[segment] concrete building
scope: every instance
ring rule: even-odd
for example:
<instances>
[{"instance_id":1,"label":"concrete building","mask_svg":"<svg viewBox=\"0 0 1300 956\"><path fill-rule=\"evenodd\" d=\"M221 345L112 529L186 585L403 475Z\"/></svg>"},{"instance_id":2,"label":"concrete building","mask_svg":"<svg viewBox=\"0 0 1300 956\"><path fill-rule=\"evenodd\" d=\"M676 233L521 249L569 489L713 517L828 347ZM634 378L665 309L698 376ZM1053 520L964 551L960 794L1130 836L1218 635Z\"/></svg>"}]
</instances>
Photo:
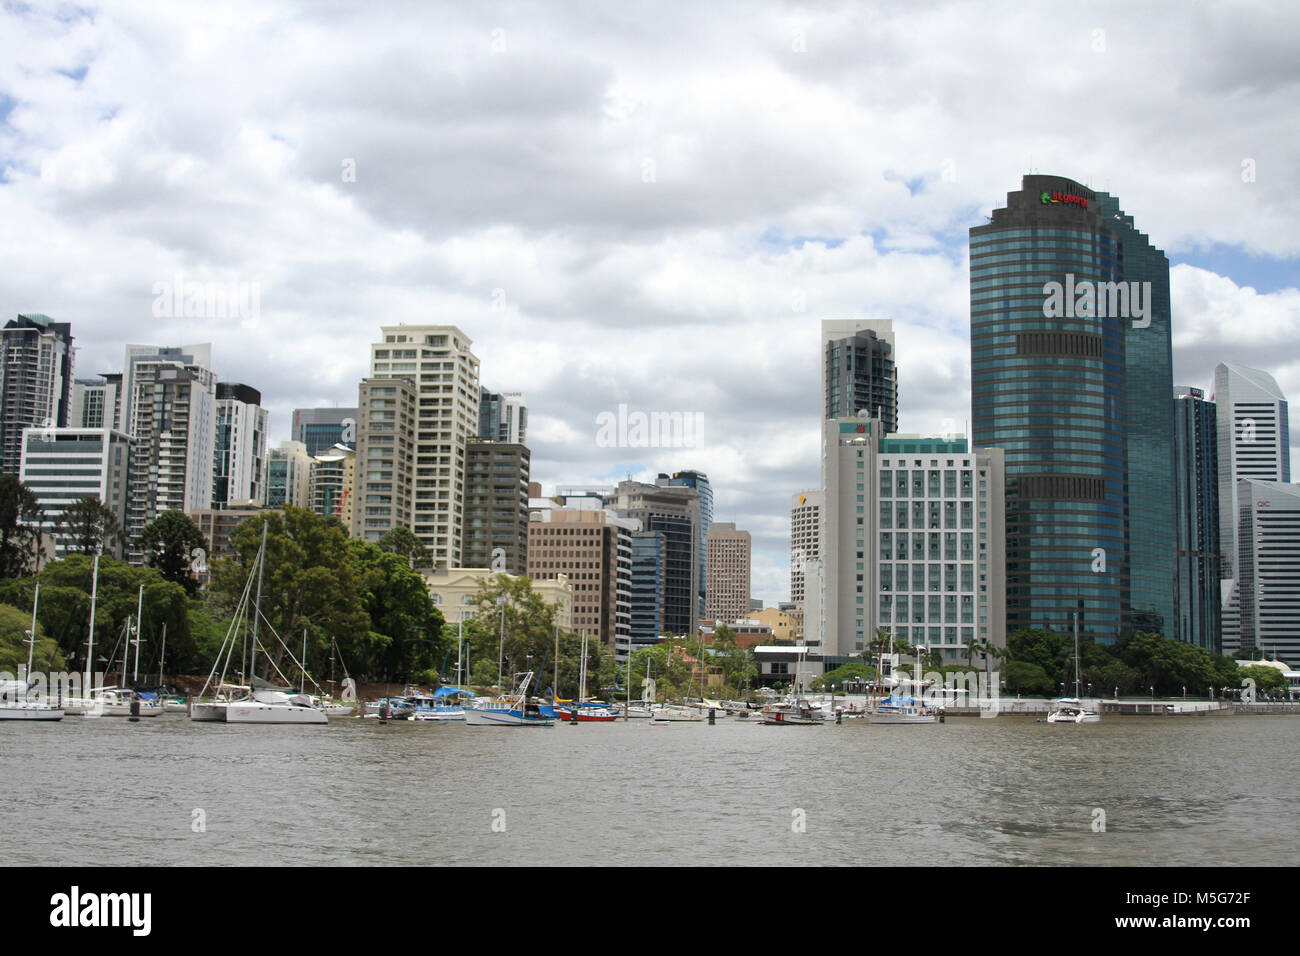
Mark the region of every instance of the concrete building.
<instances>
[{"instance_id":1,"label":"concrete building","mask_svg":"<svg viewBox=\"0 0 1300 956\"><path fill-rule=\"evenodd\" d=\"M733 522L713 522L707 534L708 583L705 611L705 618L728 623L745 618L749 612L751 577L751 535L746 531L736 529Z\"/></svg>"},{"instance_id":2,"label":"concrete building","mask_svg":"<svg viewBox=\"0 0 1300 956\"><path fill-rule=\"evenodd\" d=\"M266 496L268 413L261 405L261 392L244 384L218 382L216 394L216 421L214 447L212 508L221 509L238 500L264 501Z\"/></svg>"},{"instance_id":3,"label":"concrete building","mask_svg":"<svg viewBox=\"0 0 1300 956\"><path fill-rule=\"evenodd\" d=\"M1207 400L1200 389L1179 386L1174 388L1176 485L1178 525L1178 590L1176 638L1214 653L1221 653L1221 587L1219 531L1220 527L1216 404Z\"/></svg>"},{"instance_id":4,"label":"concrete building","mask_svg":"<svg viewBox=\"0 0 1300 956\"><path fill-rule=\"evenodd\" d=\"M174 347L134 344L126 344L123 369L120 374L120 400L118 404L118 430L132 435L136 394L136 370L139 363L165 361L185 366L194 366L209 370L213 369L211 350L211 342Z\"/></svg>"},{"instance_id":5,"label":"concrete building","mask_svg":"<svg viewBox=\"0 0 1300 956\"><path fill-rule=\"evenodd\" d=\"M406 378L415 385L418 400L416 411L414 479L411 491L411 529L427 549L436 569L462 566L462 535L464 524L464 479L467 441L479 433L479 362L471 350L471 340L456 327L440 325L382 326L382 341L371 345L371 377Z\"/></svg>"},{"instance_id":6,"label":"concrete building","mask_svg":"<svg viewBox=\"0 0 1300 956\"><path fill-rule=\"evenodd\" d=\"M632 532L640 530L639 525L605 510L555 508L533 514L528 527L528 576L536 582L564 576L573 592L572 629L595 635L620 660L625 659L630 643L630 597L632 554Z\"/></svg>"},{"instance_id":7,"label":"concrete building","mask_svg":"<svg viewBox=\"0 0 1300 956\"><path fill-rule=\"evenodd\" d=\"M3 351L0 355L0 473L18 475L23 451L23 430L30 427L58 428L69 425L74 374L74 356L70 324L55 322L48 316L41 314L20 314L0 331Z\"/></svg>"},{"instance_id":8,"label":"concrete building","mask_svg":"<svg viewBox=\"0 0 1300 956\"><path fill-rule=\"evenodd\" d=\"M666 487L688 487L697 491L699 507L698 548L699 575L697 585L699 608L704 608L708 585L706 540L713 519L714 499L712 487L706 474L693 470L673 472L671 476L659 474L654 484Z\"/></svg>"},{"instance_id":9,"label":"concrete building","mask_svg":"<svg viewBox=\"0 0 1300 956\"><path fill-rule=\"evenodd\" d=\"M495 393L480 387L478 439L514 444L524 444L526 440L527 418L526 395L522 392L511 392Z\"/></svg>"},{"instance_id":10,"label":"concrete building","mask_svg":"<svg viewBox=\"0 0 1300 956\"><path fill-rule=\"evenodd\" d=\"M467 567L487 567L514 574L526 573L529 518L530 451L523 444L471 439L466 444L466 466L464 486L464 526L462 530L462 550Z\"/></svg>"},{"instance_id":11,"label":"concrete building","mask_svg":"<svg viewBox=\"0 0 1300 956\"><path fill-rule=\"evenodd\" d=\"M279 447L268 452L266 506L270 508L280 508L286 505L307 509L311 508L312 475L315 461L307 452L304 443L292 441L282 441Z\"/></svg>"},{"instance_id":12,"label":"concrete building","mask_svg":"<svg viewBox=\"0 0 1300 956\"><path fill-rule=\"evenodd\" d=\"M357 423L359 415L359 408L326 407L322 408L294 409L293 413L291 439L304 444L309 454L314 457L330 451L339 443L355 450L357 439Z\"/></svg>"},{"instance_id":13,"label":"concrete building","mask_svg":"<svg viewBox=\"0 0 1300 956\"><path fill-rule=\"evenodd\" d=\"M802 621L794 605L787 604L748 613L747 619L754 621L770 630L773 644L792 644L802 636Z\"/></svg>"},{"instance_id":14,"label":"concrete building","mask_svg":"<svg viewBox=\"0 0 1300 956\"><path fill-rule=\"evenodd\" d=\"M317 514L336 517L350 533L354 523L356 452L346 444L340 443L315 456L311 471L310 492L311 509Z\"/></svg>"},{"instance_id":15,"label":"concrete building","mask_svg":"<svg viewBox=\"0 0 1300 956\"><path fill-rule=\"evenodd\" d=\"M196 364L182 354L156 358L140 356L131 367L130 434L132 441L127 529L129 562L137 563L143 559L137 543L143 527L168 510L188 512L211 507L216 427L216 375L206 365Z\"/></svg>"},{"instance_id":16,"label":"concrete building","mask_svg":"<svg viewBox=\"0 0 1300 956\"><path fill-rule=\"evenodd\" d=\"M68 425L75 428L115 428L120 419L122 398L122 373L110 373L91 379L76 379L73 384L71 409Z\"/></svg>"},{"instance_id":17,"label":"concrete building","mask_svg":"<svg viewBox=\"0 0 1300 956\"><path fill-rule=\"evenodd\" d=\"M847 320L823 320L821 328L823 362L822 418L827 419L862 417L875 417L882 420L887 433L896 431L898 422L898 385L892 319L851 319Z\"/></svg>"},{"instance_id":18,"label":"concrete building","mask_svg":"<svg viewBox=\"0 0 1300 956\"><path fill-rule=\"evenodd\" d=\"M23 433L20 479L36 496L44 514L41 531L54 537L54 556L60 558L69 553L70 543L55 533L60 517L69 506L82 497L95 497L113 513L120 528L126 528L130 481L130 439L122 433L109 429L55 428L27 428ZM108 553L121 560L124 542L116 541Z\"/></svg>"},{"instance_id":19,"label":"concrete building","mask_svg":"<svg viewBox=\"0 0 1300 956\"><path fill-rule=\"evenodd\" d=\"M396 527L412 528L418 392L415 383L410 378L371 378L362 381L359 390L355 491L352 536L376 543L386 533Z\"/></svg>"},{"instance_id":20,"label":"concrete building","mask_svg":"<svg viewBox=\"0 0 1300 956\"><path fill-rule=\"evenodd\" d=\"M791 560L790 564L791 602L802 607L805 601L805 566L808 561L820 559L820 538L824 495L820 490L799 492L792 496L791 507Z\"/></svg>"},{"instance_id":21,"label":"concrete building","mask_svg":"<svg viewBox=\"0 0 1300 956\"><path fill-rule=\"evenodd\" d=\"M206 553L200 569L196 571L195 576L200 585L206 585L210 577L212 562L219 558L233 558L236 553L230 539L237 528L246 520L261 514L266 510L250 502L237 502L230 502L230 507L219 509L198 509L188 512L188 516L193 520L207 540Z\"/></svg>"},{"instance_id":22,"label":"concrete building","mask_svg":"<svg viewBox=\"0 0 1300 956\"><path fill-rule=\"evenodd\" d=\"M1240 646L1233 651L1250 653L1252 647L1265 656L1288 662L1294 669L1300 658L1300 484L1245 479L1237 482L1236 495L1239 510L1237 522L1238 588L1240 612Z\"/></svg>"},{"instance_id":23,"label":"concrete building","mask_svg":"<svg viewBox=\"0 0 1300 956\"><path fill-rule=\"evenodd\" d=\"M966 440L903 435L879 436L879 420L854 418L825 422L823 436L823 478L825 498L822 558L823 590L819 622L805 616L806 643L818 649L827 670L862 652L878 628L888 628L899 638L940 651L946 661L957 662L968 641L986 640L1001 647L1006 641L1003 536L1003 461L1001 449L968 450Z\"/></svg>"},{"instance_id":24,"label":"concrete building","mask_svg":"<svg viewBox=\"0 0 1300 956\"><path fill-rule=\"evenodd\" d=\"M1288 402L1273 376L1262 370L1220 363L1215 370L1213 400L1217 407L1217 434L1220 561L1221 579L1235 578L1238 534L1236 524L1240 510L1237 494L1242 479L1288 483L1291 479Z\"/></svg>"}]
</instances>

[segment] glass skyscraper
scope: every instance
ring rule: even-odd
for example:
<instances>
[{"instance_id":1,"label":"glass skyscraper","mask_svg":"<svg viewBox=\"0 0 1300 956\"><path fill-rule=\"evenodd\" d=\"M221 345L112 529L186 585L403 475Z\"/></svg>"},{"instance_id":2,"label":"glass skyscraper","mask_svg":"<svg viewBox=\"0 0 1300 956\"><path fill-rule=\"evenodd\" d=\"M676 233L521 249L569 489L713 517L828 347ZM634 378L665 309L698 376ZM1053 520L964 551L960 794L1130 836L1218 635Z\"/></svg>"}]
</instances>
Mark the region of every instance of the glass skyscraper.
<instances>
[{"instance_id":1,"label":"glass skyscraper","mask_svg":"<svg viewBox=\"0 0 1300 956\"><path fill-rule=\"evenodd\" d=\"M1221 653L1221 610L1217 409L1199 388L1175 387L1175 441L1178 532L1178 611L1175 637L1214 653Z\"/></svg>"},{"instance_id":2,"label":"glass skyscraper","mask_svg":"<svg viewBox=\"0 0 1300 956\"><path fill-rule=\"evenodd\" d=\"M1174 479L1172 373L1167 260L1132 223L1113 197L1059 176L1028 175L987 224L971 228L972 444L1006 451L1007 627L1070 628L1074 611L1082 610L1080 632L1108 641L1129 627L1174 633L1177 567Z\"/></svg>"}]
</instances>

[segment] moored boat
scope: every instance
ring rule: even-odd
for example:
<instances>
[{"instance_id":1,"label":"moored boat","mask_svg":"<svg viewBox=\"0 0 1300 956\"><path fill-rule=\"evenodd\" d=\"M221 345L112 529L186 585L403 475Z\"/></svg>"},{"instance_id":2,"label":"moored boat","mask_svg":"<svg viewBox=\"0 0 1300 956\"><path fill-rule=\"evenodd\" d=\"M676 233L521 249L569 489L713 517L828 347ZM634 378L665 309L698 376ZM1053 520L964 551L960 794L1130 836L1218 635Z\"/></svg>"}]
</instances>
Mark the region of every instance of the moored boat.
<instances>
[{"instance_id":1,"label":"moored boat","mask_svg":"<svg viewBox=\"0 0 1300 956\"><path fill-rule=\"evenodd\" d=\"M938 721L939 713L936 708L926 706L912 697L891 696L881 700L875 709L868 711L865 718L869 723L880 724L932 724Z\"/></svg>"},{"instance_id":2,"label":"moored boat","mask_svg":"<svg viewBox=\"0 0 1300 956\"><path fill-rule=\"evenodd\" d=\"M826 715L820 706L802 697L791 697L784 701L766 705L761 712L762 723L772 725L821 725L826 721Z\"/></svg>"},{"instance_id":3,"label":"moored boat","mask_svg":"<svg viewBox=\"0 0 1300 956\"><path fill-rule=\"evenodd\" d=\"M527 691L534 675L531 671L521 677L518 689L512 694L495 698L476 698L465 705L464 712L466 726L555 726L555 709L549 704L538 703L527 696Z\"/></svg>"}]
</instances>

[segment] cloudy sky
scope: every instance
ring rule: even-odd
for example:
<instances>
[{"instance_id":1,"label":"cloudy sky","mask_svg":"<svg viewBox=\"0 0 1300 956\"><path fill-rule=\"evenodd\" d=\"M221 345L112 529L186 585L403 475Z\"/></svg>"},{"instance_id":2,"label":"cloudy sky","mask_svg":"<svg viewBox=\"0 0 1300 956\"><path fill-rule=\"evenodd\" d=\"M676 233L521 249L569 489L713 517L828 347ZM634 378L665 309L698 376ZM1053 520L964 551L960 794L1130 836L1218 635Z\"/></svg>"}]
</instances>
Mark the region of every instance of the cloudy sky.
<instances>
[{"instance_id":1,"label":"cloudy sky","mask_svg":"<svg viewBox=\"0 0 1300 956\"><path fill-rule=\"evenodd\" d=\"M287 437L293 407L352 404L381 323L455 323L472 338L487 388L527 392L534 477L549 488L694 467L711 475L718 520L733 520L755 535L754 594L770 602L787 598L790 493L817 486L818 324L825 317L893 318L899 348L901 429L935 434L969 418L968 234L1030 170L1068 176L1114 194L1172 262L1175 382L1208 387L1217 361L1267 368L1291 396L1300 397L1300 131L1299 7L1294 4L621 3L617 4L408 3L48 4L6 0L0 22L0 315L39 311L73 324L79 377L121 369L124 343L211 343L219 376L262 389L275 443ZM689 449L598 447L596 417L624 405L702 415L703 433ZM176 279L258 290L256 318L160 316L155 288ZM1300 414L1293 413L1293 446L1300 449Z\"/></svg>"}]
</instances>

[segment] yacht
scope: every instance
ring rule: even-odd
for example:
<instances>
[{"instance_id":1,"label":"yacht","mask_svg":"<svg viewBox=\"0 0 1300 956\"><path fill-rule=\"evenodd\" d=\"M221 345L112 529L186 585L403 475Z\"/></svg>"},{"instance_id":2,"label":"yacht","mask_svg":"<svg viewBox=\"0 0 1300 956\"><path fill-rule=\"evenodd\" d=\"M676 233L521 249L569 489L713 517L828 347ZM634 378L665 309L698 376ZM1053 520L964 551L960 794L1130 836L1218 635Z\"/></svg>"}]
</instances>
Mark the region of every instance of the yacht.
<instances>
[{"instance_id":1,"label":"yacht","mask_svg":"<svg viewBox=\"0 0 1300 956\"><path fill-rule=\"evenodd\" d=\"M879 724L932 724L938 721L938 711L934 708L925 706L912 697L903 697L891 696L881 700L875 709L867 712L865 719L870 723Z\"/></svg>"},{"instance_id":2,"label":"yacht","mask_svg":"<svg viewBox=\"0 0 1300 956\"><path fill-rule=\"evenodd\" d=\"M24 680L0 681L0 720L32 720L55 721L62 719L65 712L60 708L41 701L28 698L29 684Z\"/></svg>"},{"instance_id":3,"label":"yacht","mask_svg":"<svg viewBox=\"0 0 1300 956\"><path fill-rule=\"evenodd\" d=\"M1076 698L1062 698L1054 702L1053 710L1045 720L1049 723L1073 723L1078 724L1099 722L1100 714L1086 710L1080 699Z\"/></svg>"},{"instance_id":4,"label":"yacht","mask_svg":"<svg viewBox=\"0 0 1300 956\"><path fill-rule=\"evenodd\" d=\"M802 697L790 697L786 701L765 705L761 713L762 723L773 725L821 725L826 721L826 715L822 707Z\"/></svg>"}]
</instances>

